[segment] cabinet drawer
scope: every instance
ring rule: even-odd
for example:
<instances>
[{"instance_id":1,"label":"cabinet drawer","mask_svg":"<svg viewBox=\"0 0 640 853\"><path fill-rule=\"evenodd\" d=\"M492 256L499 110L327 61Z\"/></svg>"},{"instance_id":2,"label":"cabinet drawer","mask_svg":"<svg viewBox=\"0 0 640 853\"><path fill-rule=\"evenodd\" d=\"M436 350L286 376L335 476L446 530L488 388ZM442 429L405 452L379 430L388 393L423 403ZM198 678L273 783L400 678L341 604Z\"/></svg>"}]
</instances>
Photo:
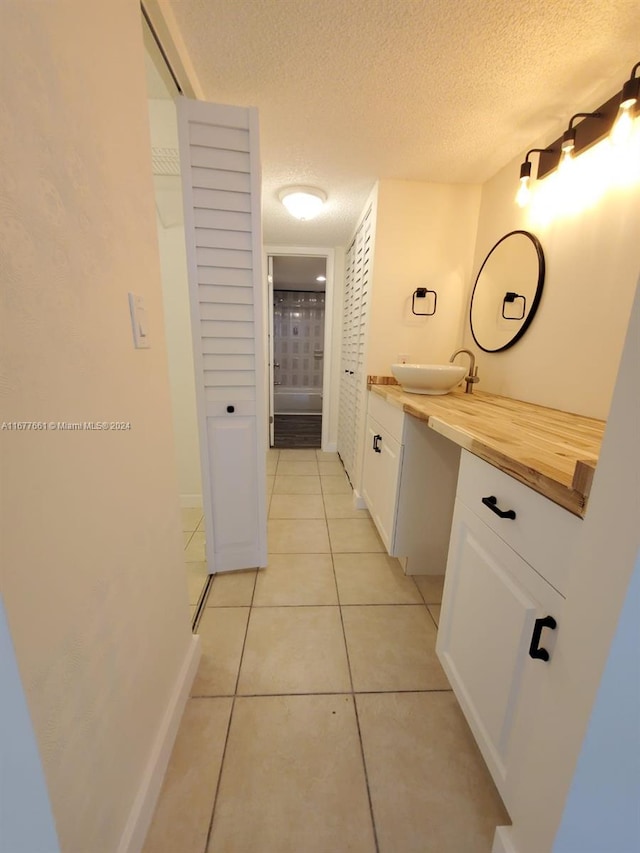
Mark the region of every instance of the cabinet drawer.
<instances>
[{"instance_id":1,"label":"cabinet drawer","mask_svg":"<svg viewBox=\"0 0 640 853\"><path fill-rule=\"evenodd\" d=\"M401 409L394 406L384 400L373 392L369 392L368 407L368 414L382 426L387 432L391 436L401 443L403 439L403 430L405 414Z\"/></svg>"},{"instance_id":2,"label":"cabinet drawer","mask_svg":"<svg viewBox=\"0 0 640 853\"><path fill-rule=\"evenodd\" d=\"M564 596L566 588L568 571L582 528L581 520L564 509L498 469L468 452L463 450L458 481L457 496L548 582ZM502 518L482 502L482 498L495 497L497 506L501 511L514 510L516 519Z\"/></svg>"}]
</instances>

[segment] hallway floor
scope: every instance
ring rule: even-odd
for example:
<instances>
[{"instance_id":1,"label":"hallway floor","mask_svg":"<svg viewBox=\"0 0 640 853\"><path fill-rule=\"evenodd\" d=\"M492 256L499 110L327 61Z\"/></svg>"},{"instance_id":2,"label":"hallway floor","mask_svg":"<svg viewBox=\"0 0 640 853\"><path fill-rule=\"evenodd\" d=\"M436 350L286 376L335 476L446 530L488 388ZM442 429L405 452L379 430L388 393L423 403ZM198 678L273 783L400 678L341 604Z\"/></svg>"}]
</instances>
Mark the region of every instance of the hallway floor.
<instances>
[{"instance_id":1,"label":"hallway floor","mask_svg":"<svg viewBox=\"0 0 640 853\"><path fill-rule=\"evenodd\" d=\"M268 457L269 525L269 568L215 576L199 627L203 654L144 849L145 853L466 853L490 853L495 826L510 822L434 652L442 577L406 577L397 561L388 557L367 512L351 508L351 490L337 455L311 450L271 450Z\"/></svg>"},{"instance_id":2,"label":"hallway floor","mask_svg":"<svg viewBox=\"0 0 640 853\"><path fill-rule=\"evenodd\" d=\"M322 435L322 415L283 415L275 414L274 419L274 442L275 448L320 448Z\"/></svg>"}]
</instances>

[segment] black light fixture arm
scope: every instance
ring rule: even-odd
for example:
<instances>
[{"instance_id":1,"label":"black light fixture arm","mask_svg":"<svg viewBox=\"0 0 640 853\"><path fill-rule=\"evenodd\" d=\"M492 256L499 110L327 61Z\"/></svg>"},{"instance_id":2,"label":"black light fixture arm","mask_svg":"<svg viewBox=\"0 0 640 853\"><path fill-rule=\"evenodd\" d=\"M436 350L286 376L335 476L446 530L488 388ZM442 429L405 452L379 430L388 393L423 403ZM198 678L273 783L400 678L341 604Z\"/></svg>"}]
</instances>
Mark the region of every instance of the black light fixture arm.
<instances>
[{"instance_id":1,"label":"black light fixture arm","mask_svg":"<svg viewBox=\"0 0 640 853\"><path fill-rule=\"evenodd\" d=\"M626 81L623 87L621 95L621 106L625 107L629 107L637 103L640 96L640 77L637 76L637 73L640 69L640 62L637 62L632 69L629 80Z\"/></svg>"},{"instance_id":2,"label":"black light fixture arm","mask_svg":"<svg viewBox=\"0 0 640 853\"><path fill-rule=\"evenodd\" d=\"M531 174L531 167L530 156L534 153L544 153L547 149L537 148L533 148L528 151L526 155L525 160L521 165L520 170L520 179L529 178Z\"/></svg>"},{"instance_id":3,"label":"black light fixture arm","mask_svg":"<svg viewBox=\"0 0 640 853\"><path fill-rule=\"evenodd\" d=\"M563 152L572 152L575 147L576 139L576 129L574 126L574 122L578 119L600 119L604 118L604 114L597 112L580 112L573 115L570 120L569 125L562 138L561 148Z\"/></svg>"},{"instance_id":4,"label":"black light fixture arm","mask_svg":"<svg viewBox=\"0 0 640 853\"><path fill-rule=\"evenodd\" d=\"M597 112L581 112L574 114L571 118L568 126L568 130L573 130L575 120L579 118L601 118L603 117L601 113L596 111Z\"/></svg>"}]
</instances>

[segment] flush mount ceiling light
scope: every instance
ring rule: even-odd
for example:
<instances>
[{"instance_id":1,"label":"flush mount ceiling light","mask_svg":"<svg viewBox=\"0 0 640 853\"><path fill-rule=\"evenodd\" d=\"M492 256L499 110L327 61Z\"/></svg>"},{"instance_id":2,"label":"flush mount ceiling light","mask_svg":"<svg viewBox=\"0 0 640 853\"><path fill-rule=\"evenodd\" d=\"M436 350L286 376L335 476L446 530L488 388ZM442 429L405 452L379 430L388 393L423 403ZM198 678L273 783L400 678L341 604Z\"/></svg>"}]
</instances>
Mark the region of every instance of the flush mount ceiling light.
<instances>
[{"instance_id":1,"label":"flush mount ceiling light","mask_svg":"<svg viewBox=\"0 0 640 853\"><path fill-rule=\"evenodd\" d=\"M292 216L303 221L311 219L317 216L327 199L327 195L321 190L316 188L305 186L293 186L282 189L279 194L279 199L284 205Z\"/></svg>"}]
</instances>

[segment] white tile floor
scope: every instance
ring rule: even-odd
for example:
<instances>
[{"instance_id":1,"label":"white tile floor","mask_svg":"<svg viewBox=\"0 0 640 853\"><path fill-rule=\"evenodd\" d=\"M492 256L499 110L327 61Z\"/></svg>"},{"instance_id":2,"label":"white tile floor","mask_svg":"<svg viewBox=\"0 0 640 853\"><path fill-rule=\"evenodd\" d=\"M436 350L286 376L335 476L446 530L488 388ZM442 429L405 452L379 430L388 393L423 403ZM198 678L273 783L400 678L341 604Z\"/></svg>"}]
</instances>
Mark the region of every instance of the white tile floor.
<instances>
[{"instance_id":1,"label":"white tile floor","mask_svg":"<svg viewBox=\"0 0 640 853\"><path fill-rule=\"evenodd\" d=\"M443 578L406 578L396 560L388 557L366 512L351 507L350 488L336 455L310 450L269 451L269 568L215 577L199 628L204 652L146 843L146 853L388 853L490 853L494 827L509 821L434 652ZM191 537L186 550L199 557L200 543Z\"/></svg>"},{"instance_id":2,"label":"white tile floor","mask_svg":"<svg viewBox=\"0 0 640 853\"><path fill-rule=\"evenodd\" d=\"M182 508L183 532L189 601L193 615L208 577L205 559L204 546L203 514L201 508Z\"/></svg>"}]
</instances>

